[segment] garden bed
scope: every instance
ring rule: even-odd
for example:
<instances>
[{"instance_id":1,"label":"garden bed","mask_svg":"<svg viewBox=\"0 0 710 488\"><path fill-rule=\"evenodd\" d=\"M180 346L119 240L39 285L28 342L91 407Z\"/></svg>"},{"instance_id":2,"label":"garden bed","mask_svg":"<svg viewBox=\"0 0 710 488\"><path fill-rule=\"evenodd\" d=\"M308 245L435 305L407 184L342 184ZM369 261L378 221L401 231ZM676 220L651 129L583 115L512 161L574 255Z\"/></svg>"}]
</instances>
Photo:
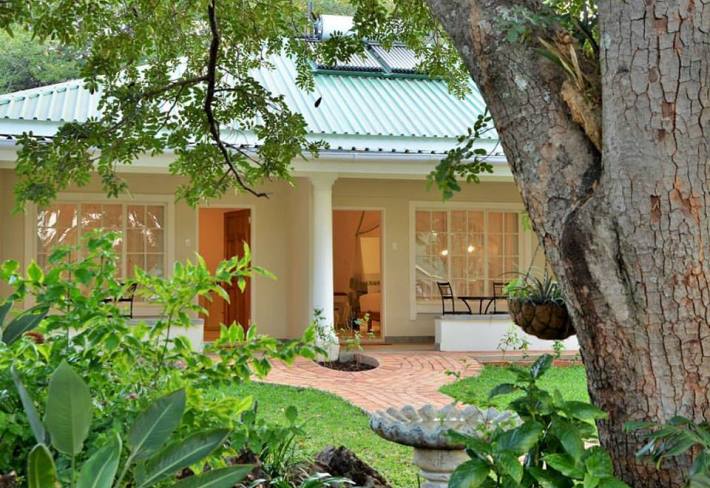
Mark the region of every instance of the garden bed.
<instances>
[{"instance_id":1,"label":"garden bed","mask_svg":"<svg viewBox=\"0 0 710 488\"><path fill-rule=\"evenodd\" d=\"M342 353L337 361L326 361L318 362L319 365L323 367L339 371L350 372L360 372L372 370L379 366L378 362L375 358L362 354Z\"/></svg>"}]
</instances>

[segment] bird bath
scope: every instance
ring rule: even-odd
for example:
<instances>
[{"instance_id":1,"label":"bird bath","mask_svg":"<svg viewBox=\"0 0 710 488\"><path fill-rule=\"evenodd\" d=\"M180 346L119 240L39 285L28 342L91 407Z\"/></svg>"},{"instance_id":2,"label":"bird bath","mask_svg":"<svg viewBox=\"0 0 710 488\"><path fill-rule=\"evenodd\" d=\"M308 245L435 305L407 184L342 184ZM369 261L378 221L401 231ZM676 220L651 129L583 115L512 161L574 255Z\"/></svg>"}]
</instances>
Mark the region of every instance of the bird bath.
<instances>
[{"instance_id":1,"label":"bird bath","mask_svg":"<svg viewBox=\"0 0 710 488\"><path fill-rule=\"evenodd\" d=\"M458 466L469 459L464 450L464 446L451 441L447 434L450 429L466 435L479 436L492 431L499 425L513 425L517 423L517 416L510 412L501 412L492 408L484 410L471 406L461 409L452 404L438 410L430 404L418 409L408 405L400 409L391 408L374 413L370 419L370 428L385 439L414 448L413 462L420 469L424 482L420 488L445 488L452 473Z\"/></svg>"}]
</instances>

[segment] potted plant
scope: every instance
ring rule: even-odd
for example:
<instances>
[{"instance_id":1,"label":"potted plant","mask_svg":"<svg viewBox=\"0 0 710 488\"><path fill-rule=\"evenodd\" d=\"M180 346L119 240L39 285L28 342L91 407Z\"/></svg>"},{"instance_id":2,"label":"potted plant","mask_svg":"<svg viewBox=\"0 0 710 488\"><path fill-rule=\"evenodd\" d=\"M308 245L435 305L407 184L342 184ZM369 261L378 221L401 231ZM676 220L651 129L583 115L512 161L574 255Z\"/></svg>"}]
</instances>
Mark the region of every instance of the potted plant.
<instances>
[{"instance_id":1,"label":"potted plant","mask_svg":"<svg viewBox=\"0 0 710 488\"><path fill-rule=\"evenodd\" d=\"M507 296L509 311L513 321L528 334L547 340L562 340L576 334L558 284L546 271L542 279L526 274L514 279L505 286L504 291Z\"/></svg>"}]
</instances>

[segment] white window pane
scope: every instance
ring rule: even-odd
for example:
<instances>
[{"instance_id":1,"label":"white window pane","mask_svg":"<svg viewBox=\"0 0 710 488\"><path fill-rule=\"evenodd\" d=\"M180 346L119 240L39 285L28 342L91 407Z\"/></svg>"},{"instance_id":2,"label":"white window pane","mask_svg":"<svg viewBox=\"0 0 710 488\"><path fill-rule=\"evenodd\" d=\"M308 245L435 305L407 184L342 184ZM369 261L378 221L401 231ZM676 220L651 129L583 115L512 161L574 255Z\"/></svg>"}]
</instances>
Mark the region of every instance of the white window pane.
<instances>
[{"instance_id":1,"label":"white window pane","mask_svg":"<svg viewBox=\"0 0 710 488\"><path fill-rule=\"evenodd\" d=\"M446 211L435 211L431 213L432 217L432 230L442 232L447 232L447 216Z\"/></svg>"},{"instance_id":2,"label":"white window pane","mask_svg":"<svg viewBox=\"0 0 710 488\"><path fill-rule=\"evenodd\" d=\"M453 256L451 263L451 276L454 278L465 278L467 269L466 262L466 256Z\"/></svg>"},{"instance_id":3,"label":"white window pane","mask_svg":"<svg viewBox=\"0 0 710 488\"><path fill-rule=\"evenodd\" d=\"M468 255L474 254L483 255L485 251L483 243L484 242L484 238L483 234L468 234L466 244L466 251Z\"/></svg>"},{"instance_id":4,"label":"white window pane","mask_svg":"<svg viewBox=\"0 0 710 488\"><path fill-rule=\"evenodd\" d=\"M505 248L504 253L509 256L514 255L519 255L518 247L518 243L519 239L517 233L512 235L505 235Z\"/></svg>"},{"instance_id":5,"label":"white window pane","mask_svg":"<svg viewBox=\"0 0 710 488\"><path fill-rule=\"evenodd\" d=\"M484 286L484 282L481 280L474 280L472 281L468 281L468 295L473 296L485 296Z\"/></svg>"},{"instance_id":6,"label":"white window pane","mask_svg":"<svg viewBox=\"0 0 710 488\"><path fill-rule=\"evenodd\" d=\"M471 256L468 258L467 269L467 275L471 278L481 278L485 276L484 271L484 260L482 255L477 255L475 256Z\"/></svg>"},{"instance_id":7,"label":"white window pane","mask_svg":"<svg viewBox=\"0 0 710 488\"><path fill-rule=\"evenodd\" d=\"M440 255L445 256L449 254L448 245L448 235L444 232L440 232L436 234L434 241L433 239L431 254L434 255Z\"/></svg>"},{"instance_id":8,"label":"white window pane","mask_svg":"<svg viewBox=\"0 0 710 488\"><path fill-rule=\"evenodd\" d=\"M37 235L37 252L49 254L54 247L62 245L75 245L77 242L77 231L74 227L66 228L54 228L38 228Z\"/></svg>"},{"instance_id":9,"label":"white window pane","mask_svg":"<svg viewBox=\"0 0 710 488\"><path fill-rule=\"evenodd\" d=\"M419 210L415 212L415 217L416 225L415 230L418 232L427 232L431 230L431 212L427 211L419 211Z\"/></svg>"},{"instance_id":10,"label":"white window pane","mask_svg":"<svg viewBox=\"0 0 710 488\"><path fill-rule=\"evenodd\" d=\"M508 233L518 233L518 214L510 212L505 214L505 231Z\"/></svg>"},{"instance_id":11,"label":"white window pane","mask_svg":"<svg viewBox=\"0 0 710 488\"><path fill-rule=\"evenodd\" d=\"M164 256L161 254L148 254L146 257L146 270L149 274L157 276L164 276Z\"/></svg>"},{"instance_id":12,"label":"white window pane","mask_svg":"<svg viewBox=\"0 0 710 488\"><path fill-rule=\"evenodd\" d=\"M447 273L447 264L446 257L438 256L440 257L417 257L416 259L417 271L428 278L436 281L448 280Z\"/></svg>"},{"instance_id":13,"label":"white window pane","mask_svg":"<svg viewBox=\"0 0 710 488\"><path fill-rule=\"evenodd\" d=\"M430 245L432 235L429 231L424 233L417 233L415 237L416 242L415 243L415 251L416 255L423 256L428 254L428 249Z\"/></svg>"},{"instance_id":14,"label":"white window pane","mask_svg":"<svg viewBox=\"0 0 710 488\"><path fill-rule=\"evenodd\" d=\"M122 229L123 225L123 210L122 205L118 204L108 204L103 206L103 227L108 229L117 230Z\"/></svg>"},{"instance_id":15,"label":"white window pane","mask_svg":"<svg viewBox=\"0 0 710 488\"><path fill-rule=\"evenodd\" d=\"M458 211L451 211L451 225L450 232L466 232L467 220L466 215L466 211L462 210Z\"/></svg>"},{"instance_id":16,"label":"white window pane","mask_svg":"<svg viewBox=\"0 0 710 488\"><path fill-rule=\"evenodd\" d=\"M141 253L145 252L145 244L144 231L139 229L132 229L128 228L126 232L127 238L127 253Z\"/></svg>"},{"instance_id":17,"label":"white window pane","mask_svg":"<svg viewBox=\"0 0 710 488\"><path fill-rule=\"evenodd\" d=\"M452 242L451 250L451 254L458 256L463 256L467 254L468 242L467 235L463 233L456 233L452 235L451 243Z\"/></svg>"},{"instance_id":18,"label":"white window pane","mask_svg":"<svg viewBox=\"0 0 710 488\"><path fill-rule=\"evenodd\" d=\"M500 281L505 279L504 274L507 270L505 269L504 262L504 258L489 258L488 265L488 277L489 281Z\"/></svg>"},{"instance_id":19,"label":"white window pane","mask_svg":"<svg viewBox=\"0 0 710 488\"><path fill-rule=\"evenodd\" d=\"M467 211L468 225L468 233L483 233L484 229L484 215L483 211Z\"/></svg>"},{"instance_id":20,"label":"white window pane","mask_svg":"<svg viewBox=\"0 0 710 488\"><path fill-rule=\"evenodd\" d=\"M145 227L145 206L136 206L132 205L127 207L127 224L128 228L141 228Z\"/></svg>"},{"instance_id":21,"label":"white window pane","mask_svg":"<svg viewBox=\"0 0 710 488\"><path fill-rule=\"evenodd\" d=\"M146 219L145 223L147 227L155 229L164 229L164 208L161 206L146 206Z\"/></svg>"},{"instance_id":22,"label":"white window pane","mask_svg":"<svg viewBox=\"0 0 710 488\"><path fill-rule=\"evenodd\" d=\"M489 233L503 233L504 229L504 214L500 212L488 212L488 229L487 229Z\"/></svg>"},{"instance_id":23,"label":"white window pane","mask_svg":"<svg viewBox=\"0 0 710 488\"><path fill-rule=\"evenodd\" d=\"M78 221L77 212L77 206L73 204L57 204L38 211L37 220L37 227L46 227L65 228L76 227Z\"/></svg>"},{"instance_id":24,"label":"white window pane","mask_svg":"<svg viewBox=\"0 0 710 488\"><path fill-rule=\"evenodd\" d=\"M146 269L145 258L145 254L127 254L127 275L131 278L134 274L135 267L136 268Z\"/></svg>"},{"instance_id":25,"label":"white window pane","mask_svg":"<svg viewBox=\"0 0 710 488\"><path fill-rule=\"evenodd\" d=\"M454 289L454 294L457 296L464 296L468 295L467 282L464 280L460 280L456 279L458 280L454 280L452 284Z\"/></svg>"},{"instance_id":26,"label":"white window pane","mask_svg":"<svg viewBox=\"0 0 710 488\"><path fill-rule=\"evenodd\" d=\"M490 234L489 232L488 239L486 249L488 256L491 258L497 257L503 255L502 240L502 235L498 234Z\"/></svg>"},{"instance_id":27,"label":"white window pane","mask_svg":"<svg viewBox=\"0 0 710 488\"><path fill-rule=\"evenodd\" d=\"M82 204L80 208L82 230L86 231L102 227L103 213L102 206L99 204Z\"/></svg>"},{"instance_id":28,"label":"white window pane","mask_svg":"<svg viewBox=\"0 0 710 488\"><path fill-rule=\"evenodd\" d=\"M163 229L147 229L144 231L145 235L145 242L146 252L158 252L162 253L164 250L163 233Z\"/></svg>"},{"instance_id":29,"label":"white window pane","mask_svg":"<svg viewBox=\"0 0 710 488\"><path fill-rule=\"evenodd\" d=\"M430 299L432 296L432 284L431 280L425 279L417 279L415 287L416 291L416 298L421 299Z\"/></svg>"}]
</instances>

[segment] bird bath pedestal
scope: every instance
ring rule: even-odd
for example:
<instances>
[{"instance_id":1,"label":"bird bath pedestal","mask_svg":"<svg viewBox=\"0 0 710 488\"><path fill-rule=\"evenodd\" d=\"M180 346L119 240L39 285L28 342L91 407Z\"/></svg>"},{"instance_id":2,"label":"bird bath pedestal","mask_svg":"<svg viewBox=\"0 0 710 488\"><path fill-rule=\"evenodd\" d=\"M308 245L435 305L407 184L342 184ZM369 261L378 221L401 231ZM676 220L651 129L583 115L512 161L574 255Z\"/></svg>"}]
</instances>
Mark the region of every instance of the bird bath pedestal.
<instances>
[{"instance_id":1,"label":"bird bath pedestal","mask_svg":"<svg viewBox=\"0 0 710 488\"><path fill-rule=\"evenodd\" d=\"M461 464L469 459L464 450L464 446L452 442L447 435L450 429L463 434L479 436L495 429L497 425L506 423L512 426L517 422L516 418L511 412L500 412L493 408L484 410L471 406L461 409L452 404L437 410L431 404L418 409L408 405L400 409L391 408L373 414L370 419L370 427L380 436L391 441L414 448L413 462L419 468L424 481L420 488L446 488L452 473Z\"/></svg>"}]
</instances>

